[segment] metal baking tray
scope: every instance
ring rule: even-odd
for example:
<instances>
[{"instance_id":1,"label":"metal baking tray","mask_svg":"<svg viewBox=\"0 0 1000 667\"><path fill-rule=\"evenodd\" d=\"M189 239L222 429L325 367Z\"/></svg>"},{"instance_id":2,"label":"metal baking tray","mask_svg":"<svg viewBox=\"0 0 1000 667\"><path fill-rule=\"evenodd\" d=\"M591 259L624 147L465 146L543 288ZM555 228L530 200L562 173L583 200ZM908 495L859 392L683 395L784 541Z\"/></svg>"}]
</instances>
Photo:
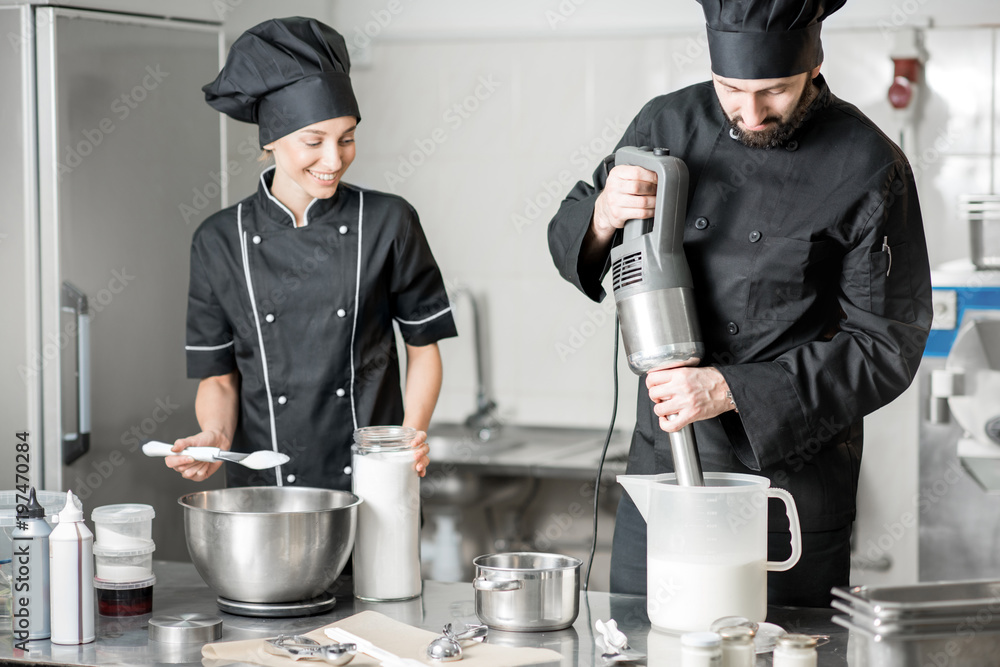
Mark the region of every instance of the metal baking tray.
<instances>
[{"instance_id":1,"label":"metal baking tray","mask_svg":"<svg viewBox=\"0 0 1000 667\"><path fill-rule=\"evenodd\" d=\"M1000 630L977 629L974 625L948 633L914 632L874 632L870 629L855 625L849 617L833 616L833 622L850 630L848 645L848 663L853 667L915 667L919 666L962 667L996 667L1000 662Z\"/></svg>"},{"instance_id":2,"label":"metal baking tray","mask_svg":"<svg viewBox=\"0 0 1000 667\"><path fill-rule=\"evenodd\" d=\"M953 634L966 627L974 627L977 631L981 629L1000 632L1000 614L984 611L969 613L934 616L919 616L911 618L885 618L873 617L850 605L835 599L831 604L833 608L851 615L849 619L854 626L883 636L917 634Z\"/></svg>"},{"instance_id":3,"label":"metal baking tray","mask_svg":"<svg viewBox=\"0 0 1000 667\"><path fill-rule=\"evenodd\" d=\"M833 594L848 601L857 610L871 617L887 620L898 619L910 619L922 617L961 616L968 614L976 614L984 610L995 617L1000 618L1000 581L992 580L977 581L934 582L904 586L882 587L861 586L849 587L836 587L831 590Z\"/></svg>"}]
</instances>

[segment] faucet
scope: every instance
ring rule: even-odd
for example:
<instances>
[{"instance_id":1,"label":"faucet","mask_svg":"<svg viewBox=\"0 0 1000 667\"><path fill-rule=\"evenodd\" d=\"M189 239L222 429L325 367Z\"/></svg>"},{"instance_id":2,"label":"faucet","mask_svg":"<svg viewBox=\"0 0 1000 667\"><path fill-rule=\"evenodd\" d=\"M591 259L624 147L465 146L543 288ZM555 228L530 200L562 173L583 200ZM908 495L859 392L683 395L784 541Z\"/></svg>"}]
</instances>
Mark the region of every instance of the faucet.
<instances>
[{"instance_id":1,"label":"faucet","mask_svg":"<svg viewBox=\"0 0 1000 667\"><path fill-rule=\"evenodd\" d=\"M487 391L485 376L484 344L479 303L471 290L464 287L457 287L452 289L453 297L463 297L467 299L472 313L474 352L476 367L477 386L476 391L476 410L466 418L465 425L476 434L477 438L482 442L486 442L498 435L502 426L502 422L497 412L497 405Z\"/></svg>"}]
</instances>

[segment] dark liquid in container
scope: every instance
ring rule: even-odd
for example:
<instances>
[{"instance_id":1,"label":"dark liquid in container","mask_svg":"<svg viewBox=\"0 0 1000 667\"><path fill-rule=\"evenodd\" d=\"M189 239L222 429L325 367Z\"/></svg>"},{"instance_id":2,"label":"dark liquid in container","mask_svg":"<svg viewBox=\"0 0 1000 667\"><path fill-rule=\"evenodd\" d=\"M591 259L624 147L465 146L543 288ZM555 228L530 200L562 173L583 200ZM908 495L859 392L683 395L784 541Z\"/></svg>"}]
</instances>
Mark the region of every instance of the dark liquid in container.
<instances>
[{"instance_id":1,"label":"dark liquid in container","mask_svg":"<svg viewBox=\"0 0 1000 667\"><path fill-rule=\"evenodd\" d=\"M153 585L142 588L119 590L96 588L98 603L99 614L105 616L119 617L128 616L133 616L151 613L152 609Z\"/></svg>"}]
</instances>

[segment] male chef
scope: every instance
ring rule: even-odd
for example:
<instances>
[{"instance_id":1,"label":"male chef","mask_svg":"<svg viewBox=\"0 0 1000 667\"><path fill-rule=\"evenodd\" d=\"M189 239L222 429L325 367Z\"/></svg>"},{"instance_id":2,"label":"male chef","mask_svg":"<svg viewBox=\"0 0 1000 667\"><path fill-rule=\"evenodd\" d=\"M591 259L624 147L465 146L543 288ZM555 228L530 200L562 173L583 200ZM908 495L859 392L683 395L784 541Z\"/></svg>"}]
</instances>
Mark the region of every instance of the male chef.
<instances>
[{"instance_id":1,"label":"male chef","mask_svg":"<svg viewBox=\"0 0 1000 667\"><path fill-rule=\"evenodd\" d=\"M618 145L664 147L686 163L690 176L683 240L694 283L694 298L706 353L700 367L653 371L640 379L637 417L628 460L629 474L672 472L668 434L693 423L703 470L762 475L794 495L803 533L803 554L795 568L767 575L770 604L828 606L831 587L849 582L850 542L862 448L862 418L897 397L913 381L931 322L929 265L913 174L904 155L867 117L832 93L822 75L821 24L846 0L767 0L759 2L699 0L706 16L712 79L651 100L634 119ZM609 254L627 220L653 217L656 174L634 166L613 166L607 160L594 172L594 186L581 182L572 189L549 225L549 249L562 276L596 302L606 297L601 282L609 267ZM612 552L611 591L646 594L646 525L627 494L618 506ZM768 560L784 560L790 552L788 522L779 504L769 512Z\"/></svg>"}]
</instances>

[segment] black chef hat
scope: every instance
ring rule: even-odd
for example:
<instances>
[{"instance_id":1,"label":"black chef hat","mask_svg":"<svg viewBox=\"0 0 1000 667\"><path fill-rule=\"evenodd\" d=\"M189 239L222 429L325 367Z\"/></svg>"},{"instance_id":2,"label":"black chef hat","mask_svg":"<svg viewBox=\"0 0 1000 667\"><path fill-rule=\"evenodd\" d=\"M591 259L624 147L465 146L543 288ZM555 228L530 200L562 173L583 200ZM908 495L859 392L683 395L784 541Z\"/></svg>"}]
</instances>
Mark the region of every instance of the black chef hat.
<instances>
[{"instance_id":1,"label":"black chef hat","mask_svg":"<svg viewBox=\"0 0 1000 667\"><path fill-rule=\"evenodd\" d=\"M706 19L712 71L719 76L738 79L766 79L787 77L809 71L822 63L823 53L820 36L822 21L845 4L846 0L696 0L702 5Z\"/></svg>"},{"instance_id":2,"label":"black chef hat","mask_svg":"<svg viewBox=\"0 0 1000 667\"><path fill-rule=\"evenodd\" d=\"M344 116L355 116L360 122L360 114L349 76L350 62L344 38L330 27L314 19L292 17L266 21L248 30L234 42L224 67L215 80L202 88L208 104L235 119L258 124L260 142L262 146L313 123Z\"/></svg>"}]
</instances>

